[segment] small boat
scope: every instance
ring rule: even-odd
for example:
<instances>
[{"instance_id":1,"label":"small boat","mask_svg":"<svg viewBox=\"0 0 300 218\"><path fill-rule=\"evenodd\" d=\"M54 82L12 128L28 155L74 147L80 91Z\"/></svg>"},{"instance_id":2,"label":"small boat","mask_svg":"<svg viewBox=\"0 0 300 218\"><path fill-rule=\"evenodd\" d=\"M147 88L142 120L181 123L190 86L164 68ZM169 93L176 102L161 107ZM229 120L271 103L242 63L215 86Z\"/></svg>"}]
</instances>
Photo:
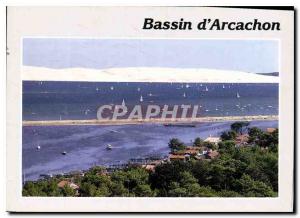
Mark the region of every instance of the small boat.
<instances>
[{"instance_id":1,"label":"small boat","mask_svg":"<svg viewBox=\"0 0 300 218\"><path fill-rule=\"evenodd\" d=\"M112 133L120 133L116 130L108 130Z\"/></svg>"},{"instance_id":2,"label":"small boat","mask_svg":"<svg viewBox=\"0 0 300 218\"><path fill-rule=\"evenodd\" d=\"M186 84L186 88L190 88L190 85L188 84Z\"/></svg>"},{"instance_id":3,"label":"small boat","mask_svg":"<svg viewBox=\"0 0 300 218\"><path fill-rule=\"evenodd\" d=\"M138 87L137 90L139 93L141 89Z\"/></svg>"},{"instance_id":4,"label":"small boat","mask_svg":"<svg viewBox=\"0 0 300 218\"><path fill-rule=\"evenodd\" d=\"M97 86L96 91L99 91L99 88Z\"/></svg>"},{"instance_id":5,"label":"small boat","mask_svg":"<svg viewBox=\"0 0 300 218\"><path fill-rule=\"evenodd\" d=\"M240 98L240 96L238 92L237 91L236 97L239 98Z\"/></svg>"},{"instance_id":6,"label":"small boat","mask_svg":"<svg viewBox=\"0 0 300 218\"><path fill-rule=\"evenodd\" d=\"M64 151L60 154L65 155L68 153L65 151Z\"/></svg>"},{"instance_id":7,"label":"small boat","mask_svg":"<svg viewBox=\"0 0 300 218\"><path fill-rule=\"evenodd\" d=\"M108 150L112 150L112 145L111 144L107 144L106 149Z\"/></svg>"},{"instance_id":8,"label":"small boat","mask_svg":"<svg viewBox=\"0 0 300 218\"><path fill-rule=\"evenodd\" d=\"M114 87L112 86L109 88L112 90L114 90Z\"/></svg>"},{"instance_id":9,"label":"small boat","mask_svg":"<svg viewBox=\"0 0 300 218\"><path fill-rule=\"evenodd\" d=\"M151 97L153 94L151 92L147 95Z\"/></svg>"},{"instance_id":10,"label":"small boat","mask_svg":"<svg viewBox=\"0 0 300 218\"><path fill-rule=\"evenodd\" d=\"M140 98L140 102L143 102L143 98L141 94Z\"/></svg>"},{"instance_id":11,"label":"small boat","mask_svg":"<svg viewBox=\"0 0 300 218\"><path fill-rule=\"evenodd\" d=\"M39 145L35 148L38 150L42 149L41 148Z\"/></svg>"}]
</instances>

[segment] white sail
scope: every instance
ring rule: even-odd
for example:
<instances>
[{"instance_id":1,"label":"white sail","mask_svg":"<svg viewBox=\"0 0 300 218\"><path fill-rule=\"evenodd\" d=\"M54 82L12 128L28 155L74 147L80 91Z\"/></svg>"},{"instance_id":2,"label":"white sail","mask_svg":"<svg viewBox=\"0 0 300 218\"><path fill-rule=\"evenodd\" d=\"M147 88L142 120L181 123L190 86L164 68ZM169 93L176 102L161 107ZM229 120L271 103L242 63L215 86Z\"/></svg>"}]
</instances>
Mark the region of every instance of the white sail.
<instances>
[{"instance_id":1,"label":"white sail","mask_svg":"<svg viewBox=\"0 0 300 218\"><path fill-rule=\"evenodd\" d=\"M236 97L239 98L240 98L240 96L238 92L237 91Z\"/></svg>"},{"instance_id":2,"label":"white sail","mask_svg":"<svg viewBox=\"0 0 300 218\"><path fill-rule=\"evenodd\" d=\"M206 85L205 91L208 91L208 87Z\"/></svg>"},{"instance_id":3,"label":"white sail","mask_svg":"<svg viewBox=\"0 0 300 218\"><path fill-rule=\"evenodd\" d=\"M139 92L141 90L138 86L137 91Z\"/></svg>"},{"instance_id":4,"label":"white sail","mask_svg":"<svg viewBox=\"0 0 300 218\"><path fill-rule=\"evenodd\" d=\"M140 102L143 102L143 98L141 94L140 98Z\"/></svg>"},{"instance_id":5,"label":"white sail","mask_svg":"<svg viewBox=\"0 0 300 218\"><path fill-rule=\"evenodd\" d=\"M223 85L223 90L225 87L223 83Z\"/></svg>"},{"instance_id":6,"label":"white sail","mask_svg":"<svg viewBox=\"0 0 300 218\"><path fill-rule=\"evenodd\" d=\"M183 97L185 98L186 97L186 93L184 91Z\"/></svg>"},{"instance_id":7,"label":"white sail","mask_svg":"<svg viewBox=\"0 0 300 218\"><path fill-rule=\"evenodd\" d=\"M125 105L125 100L123 98L122 103L123 108Z\"/></svg>"}]
</instances>

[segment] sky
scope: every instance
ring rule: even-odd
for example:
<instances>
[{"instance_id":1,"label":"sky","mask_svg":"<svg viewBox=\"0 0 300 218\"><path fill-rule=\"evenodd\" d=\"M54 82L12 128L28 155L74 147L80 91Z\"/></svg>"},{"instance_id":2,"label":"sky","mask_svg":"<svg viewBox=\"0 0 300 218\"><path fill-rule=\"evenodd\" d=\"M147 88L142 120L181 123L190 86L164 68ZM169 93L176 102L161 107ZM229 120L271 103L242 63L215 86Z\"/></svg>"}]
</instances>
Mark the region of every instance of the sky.
<instances>
[{"instance_id":1,"label":"sky","mask_svg":"<svg viewBox=\"0 0 300 218\"><path fill-rule=\"evenodd\" d=\"M263 73L278 72L279 68L278 52L279 52L278 41L272 40L217 40L189 39L185 40L179 39L100 39L34 38L23 38L23 65L28 66L35 66L59 69L66 68L87 68L98 69L128 67L160 67L183 68L208 68L226 70L234 70L258 73Z\"/></svg>"}]
</instances>

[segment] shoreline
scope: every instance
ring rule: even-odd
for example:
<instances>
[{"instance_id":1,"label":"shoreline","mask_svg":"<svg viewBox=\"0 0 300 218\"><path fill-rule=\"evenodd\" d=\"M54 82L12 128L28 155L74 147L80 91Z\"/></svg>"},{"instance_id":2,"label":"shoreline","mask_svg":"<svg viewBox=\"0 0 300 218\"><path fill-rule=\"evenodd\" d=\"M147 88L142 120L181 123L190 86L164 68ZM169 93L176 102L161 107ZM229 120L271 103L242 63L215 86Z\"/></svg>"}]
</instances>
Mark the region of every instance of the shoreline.
<instances>
[{"instance_id":1,"label":"shoreline","mask_svg":"<svg viewBox=\"0 0 300 218\"><path fill-rule=\"evenodd\" d=\"M213 122L237 121L251 121L274 120L278 120L278 115L254 115L252 116L231 116L209 117L185 118L174 118L176 119L169 118L163 119L157 118L147 119L140 119L130 120L126 119L110 120L99 120L95 119L89 120L50 120L34 121L30 121L26 120L22 121L22 126L56 126L79 125L128 125L153 123L162 124L185 123Z\"/></svg>"}]
</instances>

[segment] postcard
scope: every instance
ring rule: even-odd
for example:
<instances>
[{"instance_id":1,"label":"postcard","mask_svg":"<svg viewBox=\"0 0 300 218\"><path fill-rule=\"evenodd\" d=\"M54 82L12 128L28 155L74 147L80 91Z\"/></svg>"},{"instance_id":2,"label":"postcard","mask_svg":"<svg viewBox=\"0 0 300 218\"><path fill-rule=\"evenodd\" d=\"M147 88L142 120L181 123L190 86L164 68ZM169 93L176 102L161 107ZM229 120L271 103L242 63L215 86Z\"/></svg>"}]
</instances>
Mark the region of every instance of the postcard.
<instances>
[{"instance_id":1,"label":"postcard","mask_svg":"<svg viewBox=\"0 0 300 218\"><path fill-rule=\"evenodd\" d=\"M261 9L193 7L8 7L7 74L7 97L8 101L7 126L7 210L17 212L293 212L294 166L294 15L293 8L267 10Z\"/></svg>"}]
</instances>

